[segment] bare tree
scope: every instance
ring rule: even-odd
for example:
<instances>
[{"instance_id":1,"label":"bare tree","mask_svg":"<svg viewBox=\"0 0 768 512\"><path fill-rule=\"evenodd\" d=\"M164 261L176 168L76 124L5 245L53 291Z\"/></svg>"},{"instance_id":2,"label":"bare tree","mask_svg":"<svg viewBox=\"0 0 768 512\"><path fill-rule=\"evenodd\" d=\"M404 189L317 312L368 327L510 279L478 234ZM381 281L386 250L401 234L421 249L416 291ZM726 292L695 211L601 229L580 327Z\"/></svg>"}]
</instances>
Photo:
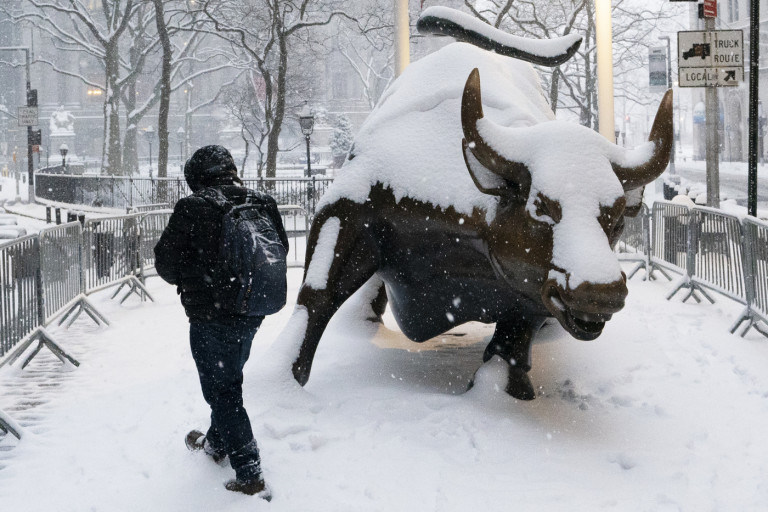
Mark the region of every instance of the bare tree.
<instances>
[{"instance_id":1,"label":"bare tree","mask_svg":"<svg viewBox=\"0 0 768 512\"><path fill-rule=\"evenodd\" d=\"M477 17L493 26L518 35L537 38L551 38L575 32L584 35L584 41L575 57L563 65L550 69L542 69L543 80L549 92L550 105L555 112L560 108L576 113L583 125L597 129L597 102L595 42L594 0L560 0L544 3L527 0L488 0L481 3L470 0L464 0L465 7ZM619 94L642 103L650 102L649 94L638 85L638 70L643 69L647 58L647 49L661 25L679 14L679 9L670 7L666 3L652 4L631 0L619 0L612 3L614 51L614 72L616 88Z\"/></svg>"},{"instance_id":2,"label":"bare tree","mask_svg":"<svg viewBox=\"0 0 768 512\"><path fill-rule=\"evenodd\" d=\"M312 29L328 25L337 16L349 16L345 11L334 9L342 3L337 0L201 0L199 9L207 18L208 28L197 27L225 40L238 51L246 66L250 66L260 78L264 96L264 126L267 131L265 169L267 177L275 177L280 134L286 117L292 61L302 55L301 47L305 49Z\"/></svg>"},{"instance_id":3,"label":"bare tree","mask_svg":"<svg viewBox=\"0 0 768 512\"><path fill-rule=\"evenodd\" d=\"M82 51L97 60L104 69L103 82L96 82L75 70L59 68L55 62L41 58L36 60L48 65L56 72L75 77L87 84L102 89L104 93L104 142L102 158L102 166L106 173L118 173L121 168L120 133L119 112L121 88L121 69L125 67L124 52L121 52L121 44L131 22L135 20L141 0L102 0L100 9L90 9L81 2L74 0L27 0L17 9L2 7L5 13L15 22L27 23L51 37L55 45L63 51Z\"/></svg>"}]
</instances>

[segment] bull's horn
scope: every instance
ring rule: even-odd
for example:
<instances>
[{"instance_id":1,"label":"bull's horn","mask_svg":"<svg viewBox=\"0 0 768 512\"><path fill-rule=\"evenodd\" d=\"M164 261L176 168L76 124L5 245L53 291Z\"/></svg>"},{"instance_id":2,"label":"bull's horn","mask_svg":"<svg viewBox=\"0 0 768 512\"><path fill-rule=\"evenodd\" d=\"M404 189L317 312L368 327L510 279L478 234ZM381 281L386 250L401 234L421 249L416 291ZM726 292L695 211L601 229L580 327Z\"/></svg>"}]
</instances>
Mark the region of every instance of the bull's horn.
<instances>
[{"instance_id":1,"label":"bull's horn","mask_svg":"<svg viewBox=\"0 0 768 512\"><path fill-rule=\"evenodd\" d=\"M485 141L480 135L477 128L477 122L484 117L481 94L479 71L476 67L470 74L466 82L462 97L461 116L462 127L464 135L464 143L470 150L479 163L493 173L510 182L516 183L523 189L529 187L531 182L530 172L525 164L511 161L502 156L489 145Z\"/></svg>"},{"instance_id":2,"label":"bull's horn","mask_svg":"<svg viewBox=\"0 0 768 512\"><path fill-rule=\"evenodd\" d=\"M625 191L639 188L652 182L662 174L666 168L671 154L673 139L673 92L670 88L665 94L658 109L652 129L648 140L654 143L653 155L643 163L632 167L623 166L618 163L612 162L613 169L622 184Z\"/></svg>"}]
</instances>

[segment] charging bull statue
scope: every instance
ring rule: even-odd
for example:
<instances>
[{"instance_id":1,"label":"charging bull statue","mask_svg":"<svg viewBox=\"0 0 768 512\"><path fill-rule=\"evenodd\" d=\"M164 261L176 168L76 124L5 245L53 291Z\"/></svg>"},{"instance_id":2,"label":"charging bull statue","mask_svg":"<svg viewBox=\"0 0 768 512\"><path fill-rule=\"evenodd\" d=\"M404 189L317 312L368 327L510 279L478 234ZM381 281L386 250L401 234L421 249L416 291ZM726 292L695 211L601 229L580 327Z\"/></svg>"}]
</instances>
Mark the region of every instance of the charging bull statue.
<instances>
[{"instance_id":1,"label":"charging bull statue","mask_svg":"<svg viewBox=\"0 0 768 512\"><path fill-rule=\"evenodd\" d=\"M387 301L402 332L414 342L425 341L467 321L496 322L495 332L483 355L484 362L498 355L508 366L506 392L519 399L534 399L535 393L527 374L531 367L530 344L546 317L554 317L570 335L583 341L597 338L612 315L622 309L627 293L626 278L612 249L621 234L625 214L638 210L643 187L657 178L666 168L672 143L672 98L669 90L662 101L647 143L631 151L613 144L590 129L571 123L556 121L529 62L556 66L576 52L581 38L570 36L548 41L533 41L504 34L451 9L434 7L424 11L419 23L419 31L448 34L463 42L451 44L411 65L391 86L360 131L346 162L323 199L309 235L304 278L292 319L277 342L300 385L307 383L317 345L331 317L358 288L383 285L387 293L371 303L379 318Z\"/></svg>"}]
</instances>

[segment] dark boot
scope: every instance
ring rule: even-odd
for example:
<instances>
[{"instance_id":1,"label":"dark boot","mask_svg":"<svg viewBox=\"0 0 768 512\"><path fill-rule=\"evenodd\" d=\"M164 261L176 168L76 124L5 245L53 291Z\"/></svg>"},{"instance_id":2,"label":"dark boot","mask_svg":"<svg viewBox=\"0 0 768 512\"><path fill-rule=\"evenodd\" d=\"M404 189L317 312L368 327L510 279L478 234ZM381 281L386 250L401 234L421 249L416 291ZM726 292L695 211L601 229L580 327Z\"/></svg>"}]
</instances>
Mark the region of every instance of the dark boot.
<instances>
[{"instance_id":1,"label":"dark boot","mask_svg":"<svg viewBox=\"0 0 768 512\"><path fill-rule=\"evenodd\" d=\"M211 446L210 442L207 441L205 434L197 430L192 430L187 435L185 439L185 443L188 449L192 451L196 451L203 450L205 454L209 456L216 464L223 464L227 456L225 452L218 450Z\"/></svg>"},{"instance_id":2,"label":"dark boot","mask_svg":"<svg viewBox=\"0 0 768 512\"><path fill-rule=\"evenodd\" d=\"M235 492L240 492L247 495L255 495L269 502L272 498L272 494L270 489L264 481L263 477L259 476L259 477L247 479L232 479L225 484L225 489Z\"/></svg>"}]
</instances>

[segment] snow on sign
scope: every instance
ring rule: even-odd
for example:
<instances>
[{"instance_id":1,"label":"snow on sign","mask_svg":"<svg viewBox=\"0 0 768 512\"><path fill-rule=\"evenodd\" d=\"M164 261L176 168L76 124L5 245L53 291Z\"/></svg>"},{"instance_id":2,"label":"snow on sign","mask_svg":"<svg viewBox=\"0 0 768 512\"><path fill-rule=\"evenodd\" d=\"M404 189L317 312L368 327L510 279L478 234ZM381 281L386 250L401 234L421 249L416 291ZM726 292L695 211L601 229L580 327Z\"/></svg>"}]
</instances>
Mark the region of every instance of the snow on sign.
<instances>
[{"instance_id":1,"label":"snow on sign","mask_svg":"<svg viewBox=\"0 0 768 512\"><path fill-rule=\"evenodd\" d=\"M744 80L743 59L743 30L719 30L717 31L684 31L678 32L678 49L679 87L736 86Z\"/></svg>"},{"instance_id":2,"label":"snow on sign","mask_svg":"<svg viewBox=\"0 0 768 512\"><path fill-rule=\"evenodd\" d=\"M18 126L34 126L38 124L38 107L20 106L22 107L18 107Z\"/></svg>"}]
</instances>

